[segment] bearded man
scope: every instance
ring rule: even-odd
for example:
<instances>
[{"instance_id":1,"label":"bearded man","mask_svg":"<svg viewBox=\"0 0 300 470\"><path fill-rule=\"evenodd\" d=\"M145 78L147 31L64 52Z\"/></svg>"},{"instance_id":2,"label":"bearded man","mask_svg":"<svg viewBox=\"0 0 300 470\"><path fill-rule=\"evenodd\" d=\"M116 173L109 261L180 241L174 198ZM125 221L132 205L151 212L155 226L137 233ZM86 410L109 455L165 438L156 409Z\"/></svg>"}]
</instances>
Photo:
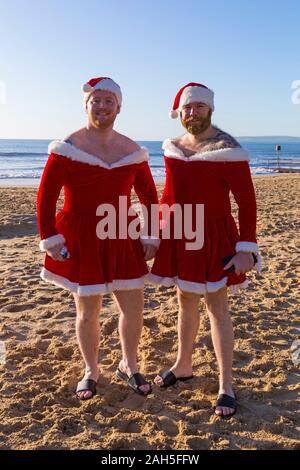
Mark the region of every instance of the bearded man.
<instances>
[{"instance_id":1,"label":"bearded man","mask_svg":"<svg viewBox=\"0 0 300 470\"><path fill-rule=\"evenodd\" d=\"M232 136L213 125L211 119L214 108L214 92L203 84L192 82L181 88L176 96L171 114L171 118L176 118L180 112L181 122L186 131L181 137L166 140L163 144L166 170L166 183L161 202L162 206L166 204L171 210L167 222L162 215L162 222L176 229L176 221L172 207L176 204L183 208L187 204L192 205L194 215L196 205L204 205L203 247L195 249L187 249L187 236L162 238L150 275L151 282L165 286L176 285L179 305L178 328L178 352L176 361L171 368L158 374L154 380L158 387L169 387L178 381L184 381L193 379L192 362L193 345L199 328L199 300L203 296L210 320L212 340L219 369L219 393L214 409L217 416L230 417L236 412L237 402L232 383L232 365L234 341L233 328L228 305L228 290L236 292L248 284L245 273L260 265L256 235L256 200L249 165L249 155ZM239 208L239 231L232 215L229 195L231 190Z\"/></svg>"}]
</instances>

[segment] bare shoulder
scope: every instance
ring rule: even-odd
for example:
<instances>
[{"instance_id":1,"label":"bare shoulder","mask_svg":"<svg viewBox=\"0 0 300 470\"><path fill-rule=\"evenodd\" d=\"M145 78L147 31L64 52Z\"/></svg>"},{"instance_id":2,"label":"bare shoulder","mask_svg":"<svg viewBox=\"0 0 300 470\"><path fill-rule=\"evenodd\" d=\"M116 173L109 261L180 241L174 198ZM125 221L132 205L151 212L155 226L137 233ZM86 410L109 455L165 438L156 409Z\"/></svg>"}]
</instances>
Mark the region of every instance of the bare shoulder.
<instances>
[{"instance_id":1,"label":"bare shoulder","mask_svg":"<svg viewBox=\"0 0 300 470\"><path fill-rule=\"evenodd\" d=\"M211 139L211 142L213 142L220 148L229 148L242 147L239 143L233 136L226 132L216 127L217 135Z\"/></svg>"},{"instance_id":2,"label":"bare shoulder","mask_svg":"<svg viewBox=\"0 0 300 470\"><path fill-rule=\"evenodd\" d=\"M66 141L70 142L76 145L82 141L85 129L83 128L82 128L66 136L63 140Z\"/></svg>"},{"instance_id":3,"label":"bare shoulder","mask_svg":"<svg viewBox=\"0 0 300 470\"><path fill-rule=\"evenodd\" d=\"M118 146L119 144L121 151L122 149L122 153L127 154L132 153L141 149L141 148L136 142L129 138L121 134L118 134Z\"/></svg>"},{"instance_id":4,"label":"bare shoulder","mask_svg":"<svg viewBox=\"0 0 300 470\"><path fill-rule=\"evenodd\" d=\"M186 134L183 135L175 138L170 139L173 144L178 147L183 147L187 146Z\"/></svg>"}]
</instances>

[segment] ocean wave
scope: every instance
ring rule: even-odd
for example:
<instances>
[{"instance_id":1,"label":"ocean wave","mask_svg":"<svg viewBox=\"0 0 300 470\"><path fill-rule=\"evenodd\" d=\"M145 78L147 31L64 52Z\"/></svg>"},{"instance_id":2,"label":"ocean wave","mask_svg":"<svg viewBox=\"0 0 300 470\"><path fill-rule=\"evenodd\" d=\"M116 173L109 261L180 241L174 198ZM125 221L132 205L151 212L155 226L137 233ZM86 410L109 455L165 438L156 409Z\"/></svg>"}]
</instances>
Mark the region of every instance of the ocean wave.
<instances>
[{"instance_id":1,"label":"ocean wave","mask_svg":"<svg viewBox=\"0 0 300 470\"><path fill-rule=\"evenodd\" d=\"M275 170L275 168L271 168L257 167L251 167L250 165L250 171L252 175L261 174L271 174L278 173Z\"/></svg>"},{"instance_id":2,"label":"ocean wave","mask_svg":"<svg viewBox=\"0 0 300 470\"><path fill-rule=\"evenodd\" d=\"M49 156L47 154L47 152L40 153L34 152L30 151L32 152L0 152L0 157L22 157L27 156L27 159L29 156L36 157L41 156L45 157Z\"/></svg>"},{"instance_id":3,"label":"ocean wave","mask_svg":"<svg viewBox=\"0 0 300 470\"><path fill-rule=\"evenodd\" d=\"M37 178L37 179L41 177L41 172L29 172L31 173L25 172L20 172L12 171L10 172L4 173L0 173L0 179L10 179L25 178L33 179Z\"/></svg>"}]
</instances>

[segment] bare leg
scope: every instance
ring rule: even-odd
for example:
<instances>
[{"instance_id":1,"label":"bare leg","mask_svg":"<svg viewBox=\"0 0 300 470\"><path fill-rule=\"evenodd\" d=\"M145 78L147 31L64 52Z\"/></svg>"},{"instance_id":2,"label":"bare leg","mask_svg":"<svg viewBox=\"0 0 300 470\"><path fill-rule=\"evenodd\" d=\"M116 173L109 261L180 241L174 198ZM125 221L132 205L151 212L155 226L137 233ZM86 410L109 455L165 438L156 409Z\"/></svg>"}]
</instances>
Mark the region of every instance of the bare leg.
<instances>
[{"instance_id":1,"label":"bare leg","mask_svg":"<svg viewBox=\"0 0 300 470\"><path fill-rule=\"evenodd\" d=\"M100 335L99 315L102 304L102 295L88 296L79 296L74 293L77 314L76 321L76 333L79 346L85 365L85 372L84 379L92 379L97 381L98 377L98 358ZM93 392L87 391L78 393L79 398L87 398L91 396Z\"/></svg>"},{"instance_id":2,"label":"bare leg","mask_svg":"<svg viewBox=\"0 0 300 470\"><path fill-rule=\"evenodd\" d=\"M114 294L120 311L119 324L119 331L122 350L122 359L119 365L120 370L130 376L138 371L137 362L137 352L142 330L143 320L144 297L144 293L142 289L115 291ZM138 388L144 392L148 392L151 386L147 385L143 385Z\"/></svg>"},{"instance_id":3,"label":"bare leg","mask_svg":"<svg viewBox=\"0 0 300 470\"><path fill-rule=\"evenodd\" d=\"M228 306L227 291L227 286L215 292L205 294L206 307L209 315L211 326L211 332L213 344L219 368L219 394L225 394L234 397L234 393L232 387L232 364L234 340L233 328ZM225 407L216 407L216 415L225 415L233 413L233 409Z\"/></svg>"},{"instance_id":4,"label":"bare leg","mask_svg":"<svg viewBox=\"0 0 300 470\"><path fill-rule=\"evenodd\" d=\"M175 363L170 369L176 377L187 377L192 375L192 354L194 342L199 328L199 321L200 317L198 308L200 296L199 294L184 292L178 289L178 301L179 305L178 326L178 348L177 359ZM160 386L164 383L162 379L158 374L153 381Z\"/></svg>"}]
</instances>

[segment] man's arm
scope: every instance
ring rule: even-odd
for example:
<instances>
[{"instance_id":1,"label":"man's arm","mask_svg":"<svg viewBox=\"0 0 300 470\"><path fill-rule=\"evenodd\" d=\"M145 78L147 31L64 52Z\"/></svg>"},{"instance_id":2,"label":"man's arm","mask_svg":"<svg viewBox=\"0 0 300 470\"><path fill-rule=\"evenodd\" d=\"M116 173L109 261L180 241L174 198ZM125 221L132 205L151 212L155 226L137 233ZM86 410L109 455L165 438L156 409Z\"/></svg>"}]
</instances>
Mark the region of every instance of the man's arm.
<instances>
[{"instance_id":1,"label":"man's arm","mask_svg":"<svg viewBox=\"0 0 300 470\"><path fill-rule=\"evenodd\" d=\"M257 269L260 270L260 257L258 253L259 250L256 237L256 212L257 210L255 192L251 176L249 164L247 161L242 161L238 162L226 162L224 166L225 170L225 178L238 206L239 230L239 238L235 248L237 253L242 252L252 253L256 254L258 258Z\"/></svg>"},{"instance_id":2,"label":"man's arm","mask_svg":"<svg viewBox=\"0 0 300 470\"><path fill-rule=\"evenodd\" d=\"M55 226L56 222L56 205L61 189L65 182L67 177L67 171L62 161L62 158L54 154L50 154L43 172L37 196L37 209L38 225L41 239L40 246L41 251L45 251L49 248L51 248L56 245L65 242L63 235L58 233Z\"/></svg>"}]
</instances>

